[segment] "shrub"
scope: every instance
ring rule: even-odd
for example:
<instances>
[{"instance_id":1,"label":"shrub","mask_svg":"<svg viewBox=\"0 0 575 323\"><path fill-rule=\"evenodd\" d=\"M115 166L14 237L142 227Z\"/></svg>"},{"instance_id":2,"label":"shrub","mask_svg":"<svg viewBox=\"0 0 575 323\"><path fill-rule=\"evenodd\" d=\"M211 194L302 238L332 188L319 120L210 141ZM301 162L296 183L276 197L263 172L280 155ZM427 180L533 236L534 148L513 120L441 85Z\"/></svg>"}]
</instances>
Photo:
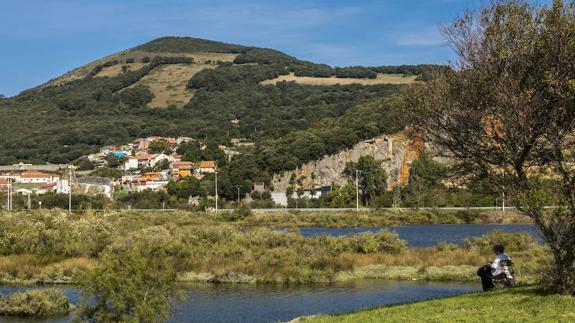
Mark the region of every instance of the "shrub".
<instances>
[{"instance_id":1,"label":"shrub","mask_svg":"<svg viewBox=\"0 0 575 323\"><path fill-rule=\"evenodd\" d=\"M171 311L170 300L177 290L175 265L174 261L162 244L163 238L158 239L156 231L151 239L145 236L140 240L127 239L109 248L101 255L101 266L83 275L81 282L83 289L82 301L76 319L103 322L160 322L168 319Z\"/></svg>"},{"instance_id":2,"label":"shrub","mask_svg":"<svg viewBox=\"0 0 575 323\"><path fill-rule=\"evenodd\" d=\"M14 293L4 297L0 297L0 316L27 316L44 317L60 315L64 315L68 313L72 310L72 306L62 291L50 288L52 289L36 290L32 290L20 293Z\"/></svg>"},{"instance_id":3,"label":"shrub","mask_svg":"<svg viewBox=\"0 0 575 323\"><path fill-rule=\"evenodd\" d=\"M526 251L532 249L538 244L531 235L527 233L504 233L500 231L496 231L480 237L466 239L463 243L463 247L468 250L472 249L476 249L483 253L489 253L494 245L499 244L504 245L506 252L511 252Z\"/></svg>"}]
</instances>

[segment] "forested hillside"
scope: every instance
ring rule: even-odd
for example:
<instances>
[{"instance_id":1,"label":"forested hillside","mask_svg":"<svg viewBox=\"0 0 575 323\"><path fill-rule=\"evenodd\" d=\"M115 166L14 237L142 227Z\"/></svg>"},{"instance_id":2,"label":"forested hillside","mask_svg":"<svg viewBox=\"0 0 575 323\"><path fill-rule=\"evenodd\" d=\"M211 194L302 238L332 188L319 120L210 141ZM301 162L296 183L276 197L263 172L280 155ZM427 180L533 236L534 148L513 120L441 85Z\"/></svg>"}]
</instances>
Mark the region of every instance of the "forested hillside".
<instances>
[{"instance_id":1,"label":"forested hillside","mask_svg":"<svg viewBox=\"0 0 575 323\"><path fill-rule=\"evenodd\" d=\"M139 137L155 135L168 136L188 136L219 144L229 143L232 138L245 138L256 143L255 150L245 152L232 162L251 166L252 177L267 177L271 173L294 168L306 162L351 146L361 140L383 133L391 133L402 129L404 125L393 105L393 96L402 85L357 85L311 86L282 81L276 85L261 85L259 82L290 73L307 76L350 78L371 78L380 73L416 75L425 74L432 66L365 67L335 68L303 61L274 50L228 44L192 38L161 38L111 57L109 61L100 61L78 70L83 72L69 75L0 102L0 163L6 164L20 161L62 163L72 161L105 145L125 143ZM184 68L201 64L211 65L216 67L201 69L187 82L186 89L192 99L181 107L174 106L148 107L155 95L150 87L138 82L151 72L171 64L178 64ZM116 75L102 77L102 71L114 66L121 66Z\"/></svg>"}]
</instances>

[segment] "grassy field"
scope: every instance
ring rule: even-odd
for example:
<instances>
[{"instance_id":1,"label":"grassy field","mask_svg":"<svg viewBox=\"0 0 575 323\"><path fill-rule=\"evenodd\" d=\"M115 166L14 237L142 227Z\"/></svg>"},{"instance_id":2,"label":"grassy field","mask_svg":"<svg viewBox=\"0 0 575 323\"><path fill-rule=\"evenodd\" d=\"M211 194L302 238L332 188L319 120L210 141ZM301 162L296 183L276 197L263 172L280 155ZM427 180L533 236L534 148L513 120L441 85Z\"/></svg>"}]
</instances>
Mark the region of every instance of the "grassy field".
<instances>
[{"instance_id":1,"label":"grassy field","mask_svg":"<svg viewBox=\"0 0 575 323\"><path fill-rule=\"evenodd\" d=\"M501 290L487 293L477 293L442 299L419 302L411 304L384 307L341 315L331 315L300 319L299 322L319 323L324 322L360 322L364 323L373 322L571 322L575 321L575 298L567 296L552 295L537 287L524 287Z\"/></svg>"},{"instance_id":2,"label":"grassy field","mask_svg":"<svg viewBox=\"0 0 575 323\"><path fill-rule=\"evenodd\" d=\"M345 78L327 77L307 77L295 76L292 72L288 75L283 75L271 80L262 81L261 84L275 84L284 81L290 82L292 81L300 84L309 85L340 85L359 84L366 85L389 84L410 84L416 81L417 76L406 76L399 74L378 74L376 79Z\"/></svg>"},{"instance_id":3,"label":"grassy field","mask_svg":"<svg viewBox=\"0 0 575 323\"><path fill-rule=\"evenodd\" d=\"M127 71L135 71L143 67L148 64L142 63L132 63L128 64L118 64L103 68L99 73L94 76L97 77L111 77L111 78L119 76L122 72L122 70L123 66L127 66Z\"/></svg>"},{"instance_id":4,"label":"grassy field","mask_svg":"<svg viewBox=\"0 0 575 323\"><path fill-rule=\"evenodd\" d=\"M132 87L141 85L146 86L152 91L155 97L148 105L151 107L166 107L173 105L180 107L189 102L193 96L194 92L186 87L188 81L193 75L202 70L208 68L214 68L218 65L204 64L171 64L161 66L153 70L139 81L135 83Z\"/></svg>"}]
</instances>

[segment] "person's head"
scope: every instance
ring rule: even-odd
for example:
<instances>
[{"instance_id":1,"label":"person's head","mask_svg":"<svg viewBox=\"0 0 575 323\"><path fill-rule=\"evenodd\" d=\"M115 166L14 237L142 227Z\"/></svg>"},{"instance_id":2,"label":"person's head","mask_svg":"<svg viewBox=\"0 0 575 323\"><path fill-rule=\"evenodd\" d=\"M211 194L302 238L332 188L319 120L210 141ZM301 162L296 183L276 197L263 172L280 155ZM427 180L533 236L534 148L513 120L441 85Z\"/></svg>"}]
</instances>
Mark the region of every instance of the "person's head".
<instances>
[{"instance_id":1,"label":"person's head","mask_svg":"<svg viewBox=\"0 0 575 323\"><path fill-rule=\"evenodd\" d=\"M495 254L499 254L504 253L504 246L501 244L497 244L493 246L492 249Z\"/></svg>"}]
</instances>

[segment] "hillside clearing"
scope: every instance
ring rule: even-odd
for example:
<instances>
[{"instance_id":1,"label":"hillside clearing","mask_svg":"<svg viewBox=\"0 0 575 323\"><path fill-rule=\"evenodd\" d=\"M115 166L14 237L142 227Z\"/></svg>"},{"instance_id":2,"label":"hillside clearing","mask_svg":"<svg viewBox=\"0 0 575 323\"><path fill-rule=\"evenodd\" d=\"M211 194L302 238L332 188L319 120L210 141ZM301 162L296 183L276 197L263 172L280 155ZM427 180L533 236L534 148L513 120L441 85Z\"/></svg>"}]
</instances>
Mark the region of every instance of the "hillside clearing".
<instances>
[{"instance_id":1,"label":"hillside clearing","mask_svg":"<svg viewBox=\"0 0 575 323\"><path fill-rule=\"evenodd\" d=\"M484 293L477 293L448 298L395 306L384 307L340 315L330 315L299 319L299 322L420 322L483 322L491 320L499 322L572 322L575 318L575 298L567 296L553 295L547 295L543 290L533 287L527 288L523 287Z\"/></svg>"},{"instance_id":2,"label":"hillside clearing","mask_svg":"<svg viewBox=\"0 0 575 323\"><path fill-rule=\"evenodd\" d=\"M99 73L94 76L97 77L116 77L120 75L123 71L123 67L127 65L127 71L134 71L138 70L148 64L144 63L131 63L129 64L118 64L111 66L103 68Z\"/></svg>"},{"instance_id":3,"label":"hillside clearing","mask_svg":"<svg viewBox=\"0 0 575 323\"><path fill-rule=\"evenodd\" d=\"M407 76L400 74L378 74L376 79L345 78L341 78L331 77L327 78L317 77L307 77L295 76L292 72L288 75L283 75L271 80L262 81L260 84L275 84L282 81L293 82L306 85L323 85L327 86L332 85L341 85L358 84L367 85L390 84L410 84L416 81L417 76Z\"/></svg>"},{"instance_id":4,"label":"hillside clearing","mask_svg":"<svg viewBox=\"0 0 575 323\"><path fill-rule=\"evenodd\" d=\"M167 107L171 105L181 107L187 103L193 97L194 91L186 88L187 82L193 75L202 70L208 68L214 68L218 65L204 64L171 64L167 65L163 65L153 70L139 81L135 83L132 87L139 86L147 86L153 93L155 97L148 105L150 107Z\"/></svg>"}]
</instances>

